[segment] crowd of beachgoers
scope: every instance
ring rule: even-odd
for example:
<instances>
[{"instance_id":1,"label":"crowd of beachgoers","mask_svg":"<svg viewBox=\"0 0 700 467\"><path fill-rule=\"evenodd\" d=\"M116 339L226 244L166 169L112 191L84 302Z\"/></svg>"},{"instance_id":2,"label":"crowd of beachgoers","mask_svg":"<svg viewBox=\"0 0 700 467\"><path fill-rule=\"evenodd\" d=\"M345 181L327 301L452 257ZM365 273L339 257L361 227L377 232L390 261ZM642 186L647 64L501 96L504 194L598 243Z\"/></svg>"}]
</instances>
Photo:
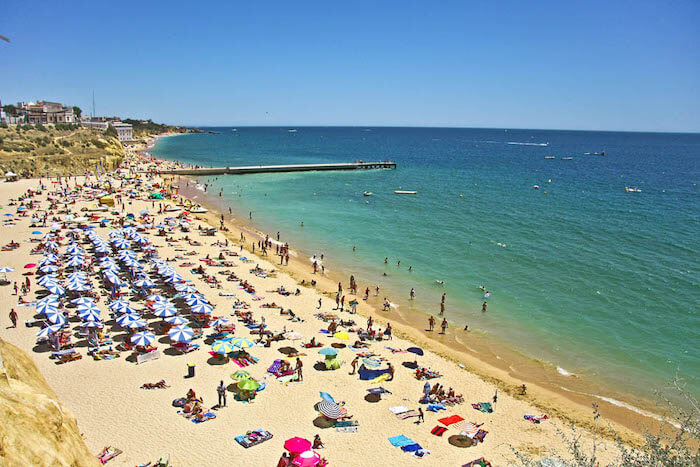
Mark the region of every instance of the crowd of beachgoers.
<instances>
[{"instance_id":1,"label":"crowd of beachgoers","mask_svg":"<svg viewBox=\"0 0 700 467\"><path fill-rule=\"evenodd\" d=\"M250 241L223 222L213 226L204 216L206 210L178 194L177 181L157 174L173 164L130 151L118 171L107 174L19 181L2 185L4 241L0 262L3 284L0 295L10 314L3 338L29 351L63 403L75 414L86 441L101 463L140 465L206 465L216 462L287 466L364 465L426 463L430 465L505 465L517 462L514 449L539 459L565 453L565 442L556 434L563 426L520 398L505 394L460 366L393 334L390 323L381 325L356 313L357 299L347 307L314 289L312 282L297 282L284 271L291 247L284 242L261 239L267 256L257 256L242 247ZM340 283L339 295L355 296L357 286Z\"/></svg>"}]
</instances>

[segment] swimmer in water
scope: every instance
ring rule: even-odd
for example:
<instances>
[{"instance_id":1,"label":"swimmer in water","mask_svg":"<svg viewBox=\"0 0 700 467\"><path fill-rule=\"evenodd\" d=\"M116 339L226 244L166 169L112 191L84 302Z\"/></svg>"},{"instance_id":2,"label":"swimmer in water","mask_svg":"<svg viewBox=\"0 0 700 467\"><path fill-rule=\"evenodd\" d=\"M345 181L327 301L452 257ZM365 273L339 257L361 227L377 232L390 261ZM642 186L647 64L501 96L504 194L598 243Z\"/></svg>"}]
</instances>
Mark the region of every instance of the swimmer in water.
<instances>
[{"instance_id":1,"label":"swimmer in water","mask_svg":"<svg viewBox=\"0 0 700 467\"><path fill-rule=\"evenodd\" d=\"M436 280L436 283L440 285L444 285L444 281L440 280Z\"/></svg>"}]
</instances>

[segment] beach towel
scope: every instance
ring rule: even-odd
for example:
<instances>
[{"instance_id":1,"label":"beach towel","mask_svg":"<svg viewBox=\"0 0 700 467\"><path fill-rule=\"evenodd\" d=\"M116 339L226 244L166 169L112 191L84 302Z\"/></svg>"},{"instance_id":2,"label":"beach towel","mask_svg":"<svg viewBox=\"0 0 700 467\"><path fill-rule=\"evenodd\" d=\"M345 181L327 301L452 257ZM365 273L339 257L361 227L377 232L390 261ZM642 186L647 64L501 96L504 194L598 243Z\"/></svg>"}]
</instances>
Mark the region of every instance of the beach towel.
<instances>
[{"instance_id":1,"label":"beach towel","mask_svg":"<svg viewBox=\"0 0 700 467\"><path fill-rule=\"evenodd\" d=\"M408 418L417 417L420 415L418 411L414 410L409 410L411 411L404 412L396 415L397 419L404 420Z\"/></svg>"},{"instance_id":2,"label":"beach towel","mask_svg":"<svg viewBox=\"0 0 700 467\"><path fill-rule=\"evenodd\" d=\"M483 457L481 458L480 458L463 465L462 467L490 467L493 465Z\"/></svg>"},{"instance_id":3,"label":"beach towel","mask_svg":"<svg viewBox=\"0 0 700 467\"><path fill-rule=\"evenodd\" d=\"M437 420L441 423L446 426L448 426L451 424L459 422L464 420L461 416L457 415L452 415L452 416L444 418Z\"/></svg>"},{"instance_id":4,"label":"beach towel","mask_svg":"<svg viewBox=\"0 0 700 467\"><path fill-rule=\"evenodd\" d=\"M361 380L373 380L379 377L384 374L389 374L389 369L375 370L370 370L362 365L358 371Z\"/></svg>"},{"instance_id":5,"label":"beach towel","mask_svg":"<svg viewBox=\"0 0 700 467\"><path fill-rule=\"evenodd\" d=\"M272 434L262 429L258 429L248 433L244 435L239 435L234 438L239 444L245 448L248 448L256 445L268 440L274 436Z\"/></svg>"},{"instance_id":6,"label":"beach towel","mask_svg":"<svg viewBox=\"0 0 700 467\"><path fill-rule=\"evenodd\" d=\"M354 427L359 426L359 422L355 420L340 420L335 423L335 427L337 428L348 427Z\"/></svg>"},{"instance_id":7,"label":"beach towel","mask_svg":"<svg viewBox=\"0 0 700 467\"><path fill-rule=\"evenodd\" d=\"M410 444L403 446L401 446L402 451L407 452L414 452L422 449L422 447L417 443L412 443L414 444Z\"/></svg>"},{"instance_id":8,"label":"beach towel","mask_svg":"<svg viewBox=\"0 0 700 467\"><path fill-rule=\"evenodd\" d=\"M484 413L492 413L493 409L491 403L487 402L481 402L476 404L472 404L472 407L476 410L478 410Z\"/></svg>"},{"instance_id":9,"label":"beach towel","mask_svg":"<svg viewBox=\"0 0 700 467\"><path fill-rule=\"evenodd\" d=\"M336 432L353 433L357 433L358 431L358 427L354 426L350 427L336 427Z\"/></svg>"},{"instance_id":10,"label":"beach towel","mask_svg":"<svg viewBox=\"0 0 700 467\"><path fill-rule=\"evenodd\" d=\"M452 428L460 432L465 433L470 436L475 434L479 432L479 428L475 423L464 421L462 421L455 424Z\"/></svg>"},{"instance_id":11,"label":"beach towel","mask_svg":"<svg viewBox=\"0 0 700 467\"><path fill-rule=\"evenodd\" d=\"M488 432L484 430L478 430L478 432L470 437L474 442L476 444L480 442L483 443L486 436Z\"/></svg>"},{"instance_id":12,"label":"beach towel","mask_svg":"<svg viewBox=\"0 0 700 467\"><path fill-rule=\"evenodd\" d=\"M430 454L430 451L426 449L420 449L412 453L413 456L418 458L422 458L427 455Z\"/></svg>"},{"instance_id":13,"label":"beach towel","mask_svg":"<svg viewBox=\"0 0 700 467\"><path fill-rule=\"evenodd\" d=\"M432 434L437 436L440 437L447 431L447 428L442 427L438 426L435 426L431 431Z\"/></svg>"},{"instance_id":14,"label":"beach towel","mask_svg":"<svg viewBox=\"0 0 700 467\"><path fill-rule=\"evenodd\" d=\"M446 408L443 404L429 403L426 410L434 412L438 412L440 410L446 410Z\"/></svg>"},{"instance_id":15,"label":"beach towel","mask_svg":"<svg viewBox=\"0 0 700 467\"><path fill-rule=\"evenodd\" d=\"M405 446L410 444L414 444L414 441L404 435L399 435L392 437L388 438L391 444L396 447L400 447Z\"/></svg>"},{"instance_id":16,"label":"beach towel","mask_svg":"<svg viewBox=\"0 0 700 467\"><path fill-rule=\"evenodd\" d=\"M395 414L399 414L405 412L407 412L409 409L405 406L393 406L395 407L390 407L388 410Z\"/></svg>"},{"instance_id":17,"label":"beach towel","mask_svg":"<svg viewBox=\"0 0 700 467\"><path fill-rule=\"evenodd\" d=\"M212 419L216 418L215 414L211 412L206 412L203 416L202 420L198 420L193 417L191 420L194 423L199 424L197 423L202 423Z\"/></svg>"}]
</instances>

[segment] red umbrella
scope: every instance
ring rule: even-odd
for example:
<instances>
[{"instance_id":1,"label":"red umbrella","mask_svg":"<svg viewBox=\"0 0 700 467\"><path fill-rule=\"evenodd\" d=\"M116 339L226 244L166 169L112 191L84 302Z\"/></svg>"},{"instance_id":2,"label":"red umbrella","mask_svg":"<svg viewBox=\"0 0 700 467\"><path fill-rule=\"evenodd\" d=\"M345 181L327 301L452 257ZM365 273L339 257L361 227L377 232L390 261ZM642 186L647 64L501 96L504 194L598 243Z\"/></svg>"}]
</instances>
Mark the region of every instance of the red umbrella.
<instances>
[{"instance_id":1,"label":"red umbrella","mask_svg":"<svg viewBox=\"0 0 700 467\"><path fill-rule=\"evenodd\" d=\"M36 264L32 263L29 263L25 265L24 268L28 269L36 267Z\"/></svg>"},{"instance_id":2,"label":"red umbrella","mask_svg":"<svg viewBox=\"0 0 700 467\"><path fill-rule=\"evenodd\" d=\"M284 448L291 453L301 453L307 451L311 449L312 443L306 439L298 437L294 437L285 441Z\"/></svg>"}]
</instances>

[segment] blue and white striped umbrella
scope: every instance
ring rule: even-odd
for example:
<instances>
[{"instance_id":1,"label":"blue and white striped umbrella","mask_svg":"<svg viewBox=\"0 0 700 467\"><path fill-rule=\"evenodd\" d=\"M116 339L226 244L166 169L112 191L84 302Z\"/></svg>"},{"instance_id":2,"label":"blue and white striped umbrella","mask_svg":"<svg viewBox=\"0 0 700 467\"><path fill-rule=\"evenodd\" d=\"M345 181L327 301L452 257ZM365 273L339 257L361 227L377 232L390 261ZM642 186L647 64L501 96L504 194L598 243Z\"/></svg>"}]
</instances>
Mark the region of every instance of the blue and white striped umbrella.
<instances>
[{"instance_id":1,"label":"blue and white striped umbrella","mask_svg":"<svg viewBox=\"0 0 700 467\"><path fill-rule=\"evenodd\" d=\"M77 245L73 244L67 247L66 251L67 253L72 255L77 254L82 254L85 252L83 248Z\"/></svg>"},{"instance_id":2,"label":"blue and white striped umbrella","mask_svg":"<svg viewBox=\"0 0 700 467\"><path fill-rule=\"evenodd\" d=\"M55 324L50 326L42 328L36 335L38 337L47 337L51 334L52 334L61 330L62 326L63 325L59 325Z\"/></svg>"},{"instance_id":3,"label":"blue and white striped umbrella","mask_svg":"<svg viewBox=\"0 0 700 467\"><path fill-rule=\"evenodd\" d=\"M229 320L225 318L219 318L210 323L210 325L213 327L218 327L223 325L227 323Z\"/></svg>"},{"instance_id":4,"label":"blue and white striped umbrella","mask_svg":"<svg viewBox=\"0 0 700 467\"><path fill-rule=\"evenodd\" d=\"M154 310L154 314L155 316L164 318L173 316L177 314L177 310L175 307L171 306L166 306Z\"/></svg>"},{"instance_id":5,"label":"blue and white striped umbrella","mask_svg":"<svg viewBox=\"0 0 700 467\"><path fill-rule=\"evenodd\" d=\"M180 282L184 280L184 277L177 273L166 275L165 282Z\"/></svg>"},{"instance_id":6,"label":"blue and white striped umbrella","mask_svg":"<svg viewBox=\"0 0 700 467\"><path fill-rule=\"evenodd\" d=\"M40 271L44 273L50 273L58 271L59 269L58 267L52 264L50 264L40 268Z\"/></svg>"},{"instance_id":7,"label":"blue and white striped umbrella","mask_svg":"<svg viewBox=\"0 0 700 467\"><path fill-rule=\"evenodd\" d=\"M131 244L132 243L128 240L124 239L116 239L112 241L112 243L116 248L121 249L126 249L130 248Z\"/></svg>"},{"instance_id":8,"label":"blue and white striped umbrella","mask_svg":"<svg viewBox=\"0 0 700 467\"><path fill-rule=\"evenodd\" d=\"M122 300L117 300L108 304L107 307L112 310L119 311L127 308L131 308L131 304L129 302Z\"/></svg>"},{"instance_id":9,"label":"blue and white striped umbrella","mask_svg":"<svg viewBox=\"0 0 700 467\"><path fill-rule=\"evenodd\" d=\"M100 310L97 305L97 304L92 301L87 301L89 302L84 302L78 305L77 308L78 312L89 311L95 311L100 312Z\"/></svg>"},{"instance_id":10,"label":"blue and white striped umbrella","mask_svg":"<svg viewBox=\"0 0 700 467\"><path fill-rule=\"evenodd\" d=\"M70 302L79 306L82 305L93 304L95 300L91 297L79 297L75 299L72 299Z\"/></svg>"},{"instance_id":11,"label":"blue and white striped umbrella","mask_svg":"<svg viewBox=\"0 0 700 467\"><path fill-rule=\"evenodd\" d=\"M77 267L82 266L84 263L84 259L78 256L73 256L64 264L69 267Z\"/></svg>"},{"instance_id":12,"label":"blue and white striped umbrella","mask_svg":"<svg viewBox=\"0 0 700 467\"><path fill-rule=\"evenodd\" d=\"M231 342L231 343L234 347L241 348L248 348L252 347L256 345L255 342L254 342L249 339L245 337L235 337Z\"/></svg>"},{"instance_id":13,"label":"blue and white striped umbrella","mask_svg":"<svg viewBox=\"0 0 700 467\"><path fill-rule=\"evenodd\" d=\"M0 267L0 273L6 273L14 271L14 268L10 267Z\"/></svg>"},{"instance_id":14,"label":"blue and white striped umbrella","mask_svg":"<svg viewBox=\"0 0 700 467\"><path fill-rule=\"evenodd\" d=\"M61 311L57 309L49 309L44 312L44 314L49 321L55 324L62 324L66 322L65 317Z\"/></svg>"},{"instance_id":15,"label":"blue and white striped umbrella","mask_svg":"<svg viewBox=\"0 0 700 467\"><path fill-rule=\"evenodd\" d=\"M55 241L49 240L45 242L44 243L44 247L48 249L54 250L58 248L58 244Z\"/></svg>"},{"instance_id":16,"label":"blue and white striped umbrella","mask_svg":"<svg viewBox=\"0 0 700 467\"><path fill-rule=\"evenodd\" d=\"M191 327L182 325L184 326L177 326L173 328L168 332L168 336L169 336L171 340L178 342L188 342L192 339L193 335L193 330Z\"/></svg>"},{"instance_id":17,"label":"blue and white striped umbrella","mask_svg":"<svg viewBox=\"0 0 700 467\"><path fill-rule=\"evenodd\" d=\"M185 324L186 324L190 321L185 318L181 316L175 315L177 316L173 316L165 318L165 321L171 324L173 324L177 326Z\"/></svg>"},{"instance_id":18,"label":"blue and white striped umbrella","mask_svg":"<svg viewBox=\"0 0 700 467\"><path fill-rule=\"evenodd\" d=\"M134 282L134 286L141 288L146 288L155 287L155 285L152 281L144 279L142 279Z\"/></svg>"},{"instance_id":19,"label":"blue and white striped umbrella","mask_svg":"<svg viewBox=\"0 0 700 467\"><path fill-rule=\"evenodd\" d=\"M119 278L114 272L110 271L106 271L103 275L104 278L111 283L117 285L115 284L120 284L120 281L121 282Z\"/></svg>"},{"instance_id":20,"label":"blue and white striped umbrella","mask_svg":"<svg viewBox=\"0 0 700 467\"><path fill-rule=\"evenodd\" d=\"M118 253L117 257L121 260L130 259L134 259L137 257L137 253L133 251L129 250L123 250Z\"/></svg>"},{"instance_id":21,"label":"blue and white striped umbrella","mask_svg":"<svg viewBox=\"0 0 700 467\"><path fill-rule=\"evenodd\" d=\"M106 244L102 244L95 247L95 251L98 253L109 253L111 252L111 248Z\"/></svg>"},{"instance_id":22,"label":"blue and white striped umbrella","mask_svg":"<svg viewBox=\"0 0 700 467\"><path fill-rule=\"evenodd\" d=\"M203 314L208 314L212 313L213 309L214 308L210 305L206 304L199 304L191 307L191 311L194 313Z\"/></svg>"},{"instance_id":23,"label":"blue and white striped umbrella","mask_svg":"<svg viewBox=\"0 0 700 467\"><path fill-rule=\"evenodd\" d=\"M151 332L147 331L143 331L134 334L129 340L134 344L140 346L147 346L151 344L155 341L156 336Z\"/></svg>"},{"instance_id":24,"label":"blue and white striped umbrella","mask_svg":"<svg viewBox=\"0 0 700 467\"><path fill-rule=\"evenodd\" d=\"M145 320L139 319L128 324L125 326L132 329L143 328L147 327L148 323Z\"/></svg>"},{"instance_id":25,"label":"blue and white striped umbrella","mask_svg":"<svg viewBox=\"0 0 700 467\"><path fill-rule=\"evenodd\" d=\"M183 282L179 282L174 284L174 289L179 292L187 292L195 289Z\"/></svg>"},{"instance_id":26,"label":"blue and white striped umbrella","mask_svg":"<svg viewBox=\"0 0 700 467\"><path fill-rule=\"evenodd\" d=\"M36 309L38 313L44 313L44 314L48 311L53 311L51 310L57 311L58 309L58 302L46 301L48 302L38 302L36 306Z\"/></svg>"},{"instance_id":27,"label":"blue and white striped umbrella","mask_svg":"<svg viewBox=\"0 0 700 467\"><path fill-rule=\"evenodd\" d=\"M65 294L65 289L59 285L57 284L49 284L44 287L52 294L61 296Z\"/></svg>"},{"instance_id":28,"label":"blue and white striped umbrella","mask_svg":"<svg viewBox=\"0 0 700 467\"><path fill-rule=\"evenodd\" d=\"M203 295L198 293L185 293L187 294L183 294L182 297L185 301L194 300L199 298L203 298Z\"/></svg>"},{"instance_id":29,"label":"blue and white striped umbrella","mask_svg":"<svg viewBox=\"0 0 700 467\"><path fill-rule=\"evenodd\" d=\"M164 302L168 300L163 296L158 294L154 294L147 297L148 302L149 301L152 301L157 303L160 302Z\"/></svg>"},{"instance_id":30,"label":"blue and white striped umbrella","mask_svg":"<svg viewBox=\"0 0 700 467\"><path fill-rule=\"evenodd\" d=\"M194 295L194 297L189 297L191 298L186 299L186 303L190 306L192 306L200 304L208 304L208 301L202 296L198 294L186 294L189 295Z\"/></svg>"},{"instance_id":31,"label":"blue and white striped umbrella","mask_svg":"<svg viewBox=\"0 0 700 467\"><path fill-rule=\"evenodd\" d=\"M80 325L84 327L87 328L100 328L104 326L104 324L98 320L89 320L85 322Z\"/></svg>"},{"instance_id":32,"label":"blue and white striped umbrella","mask_svg":"<svg viewBox=\"0 0 700 467\"><path fill-rule=\"evenodd\" d=\"M91 287L87 284L82 283L78 283L76 284L72 284L68 286L68 289L72 291L79 292L87 291L91 290Z\"/></svg>"},{"instance_id":33,"label":"blue and white striped umbrella","mask_svg":"<svg viewBox=\"0 0 700 467\"><path fill-rule=\"evenodd\" d=\"M140 315L136 314L124 314L116 318L116 322L121 326L126 326L132 322L137 321L141 319Z\"/></svg>"},{"instance_id":34,"label":"blue and white striped umbrella","mask_svg":"<svg viewBox=\"0 0 700 467\"><path fill-rule=\"evenodd\" d=\"M37 280L37 283L42 286L45 286L46 284L53 283L57 284L58 282L58 278L53 275L47 275L43 276Z\"/></svg>"}]
</instances>

